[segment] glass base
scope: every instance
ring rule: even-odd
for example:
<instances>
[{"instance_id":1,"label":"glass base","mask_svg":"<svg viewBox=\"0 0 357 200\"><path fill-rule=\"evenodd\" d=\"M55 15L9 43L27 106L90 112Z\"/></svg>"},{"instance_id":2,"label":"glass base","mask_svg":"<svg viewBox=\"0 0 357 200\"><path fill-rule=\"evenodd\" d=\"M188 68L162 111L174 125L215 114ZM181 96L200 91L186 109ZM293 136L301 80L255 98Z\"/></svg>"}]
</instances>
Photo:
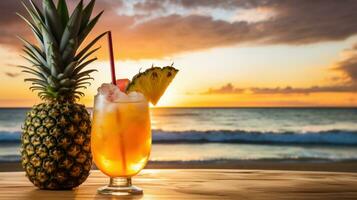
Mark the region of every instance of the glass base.
<instances>
[{"instance_id":1,"label":"glass base","mask_svg":"<svg viewBox=\"0 0 357 200\"><path fill-rule=\"evenodd\" d=\"M102 187L97 190L98 194L111 195L119 196L128 195L141 195L143 194L143 190L140 188L132 185L131 178L110 178L110 182L108 186L106 186Z\"/></svg>"}]
</instances>

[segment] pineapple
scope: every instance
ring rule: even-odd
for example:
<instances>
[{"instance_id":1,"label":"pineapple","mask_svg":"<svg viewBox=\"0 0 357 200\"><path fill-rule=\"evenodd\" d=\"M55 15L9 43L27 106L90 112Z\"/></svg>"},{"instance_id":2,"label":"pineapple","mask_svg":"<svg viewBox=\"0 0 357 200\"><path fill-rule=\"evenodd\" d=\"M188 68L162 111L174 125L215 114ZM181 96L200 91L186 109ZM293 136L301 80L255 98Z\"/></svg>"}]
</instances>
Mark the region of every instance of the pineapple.
<instances>
[{"instance_id":1,"label":"pineapple","mask_svg":"<svg viewBox=\"0 0 357 200\"><path fill-rule=\"evenodd\" d=\"M171 66L169 66L162 68L156 67L152 67L144 72L137 74L129 84L126 89L127 93L135 91L141 93L154 105L156 105L163 94L178 72L178 70Z\"/></svg>"},{"instance_id":2,"label":"pineapple","mask_svg":"<svg viewBox=\"0 0 357 200\"><path fill-rule=\"evenodd\" d=\"M95 0L91 0L85 7L81 0L70 15L65 0L58 0L57 7L52 0L43 0L42 10L31 0L28 5L23 4L29 15L29 19L18 14L29 26L37 39L38 45L33 44L25 39L19 37L24 44L25 59L29 61L30 66L20 66L25 73L33 76L24 80L31 83L31 91L38 91L38 95L44 102L35 106L28 113L23 127L21 152L22 158L22 165L29 180L36 186L42 189L70 189L78 186L87 179L92 163L92 156L90 150L90 132L91 126L90 115L84 106L76 103L79 98L85 94L79 89L85 89L91 78L90 74L96 70L85 70L86 66L97 59L87 59L100 48L91 50L92 46L107 33L99 35L82 48L78 49L96 24L103 12L91 19Z\"/></svg>"}]
</instances>

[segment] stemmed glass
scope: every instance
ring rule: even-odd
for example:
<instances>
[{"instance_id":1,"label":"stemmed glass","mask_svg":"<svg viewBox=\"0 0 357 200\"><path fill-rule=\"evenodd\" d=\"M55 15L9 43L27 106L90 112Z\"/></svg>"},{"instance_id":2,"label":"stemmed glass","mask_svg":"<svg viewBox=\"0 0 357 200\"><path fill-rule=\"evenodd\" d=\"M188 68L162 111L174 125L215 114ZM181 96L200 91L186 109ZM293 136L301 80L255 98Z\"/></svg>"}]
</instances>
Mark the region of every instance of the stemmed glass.
<instances>
[{"instance_id":1,"label":"stemmed glass","mask_svg":"<svg viewBox=\"0 0 357 200\"><path fill-rule=\"evenodd\" d=\"M110 102L101 95L96 95L93 110L93 119L91 135L91 145L94 161L97 167L105 174L110 177L110 181L108 185L98 189L98 193L103 194L119 195L132 194L142 194L144 190L132 185L131 178L140 172L145 166L149 158L151 147L151 136L150 119L148 102L144 99L130 99L118 100L114 102Z\"/></svg>"}]
</instances>

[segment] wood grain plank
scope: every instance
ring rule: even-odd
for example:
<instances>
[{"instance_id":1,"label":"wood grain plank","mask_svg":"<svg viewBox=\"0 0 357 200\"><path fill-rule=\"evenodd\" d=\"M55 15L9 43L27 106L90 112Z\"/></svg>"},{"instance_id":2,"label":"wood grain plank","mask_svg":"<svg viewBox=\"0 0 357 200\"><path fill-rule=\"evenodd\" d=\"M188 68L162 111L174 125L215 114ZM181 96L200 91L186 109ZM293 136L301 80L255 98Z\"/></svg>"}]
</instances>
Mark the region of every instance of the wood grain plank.
<instances>
[{"instance_id":1,"label":"wood grain plank","mask_svg":"<svg viewBox=\"0 0 357 200\"><path fill-rule=\"evenodd\" d=\"M160 200L167 199L171 200L180 199L188 199L192 200L207 199L207 200L216 199L224 200L227 199L357 199L357 173L342 173L287 171L249 170L182 170L144 170L135 178L133 183L144 189L144 195L140 196L126 196L116 197L100 195L96 194L96 189L106 184L109 179L99 171L92 171L90 176L86 182L81 186L71 191L45 191L36 189L27 179L22 172L0 173L0 200L33 200L52 199L56 200L73 199L79 200L84 199L127 199L134 200L138 199L149 200Z\"/></svg>"}]
</instances>

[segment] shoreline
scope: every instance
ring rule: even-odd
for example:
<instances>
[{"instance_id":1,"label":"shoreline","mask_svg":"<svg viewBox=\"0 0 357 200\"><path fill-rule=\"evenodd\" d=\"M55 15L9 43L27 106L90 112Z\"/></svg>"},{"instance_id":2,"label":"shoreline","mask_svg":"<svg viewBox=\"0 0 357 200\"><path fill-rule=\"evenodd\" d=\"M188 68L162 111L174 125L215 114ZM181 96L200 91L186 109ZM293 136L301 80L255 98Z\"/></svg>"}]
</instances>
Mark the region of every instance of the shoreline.
<instances>
[{"instance_id":1,"label":"shoreline","mask_svg":"<svg viewBox=\"0 0 357 200\"><path fill-rule=\"evenodd\" d=\"M171 162L161 161L152 161L147 164L146 169L233 169L266 170L278 170L301 171L311 171L334 172L350 172L357 173L357 160L339 161L332 161L318 160L314 161L278 160L235 160L223 160L221 161L197 161L179 162L175 161ZM20 162L2 162L0 165L0 172L23 171ZM95 166L91 167L96 170Z\"/></svg>"}]
</instances>

